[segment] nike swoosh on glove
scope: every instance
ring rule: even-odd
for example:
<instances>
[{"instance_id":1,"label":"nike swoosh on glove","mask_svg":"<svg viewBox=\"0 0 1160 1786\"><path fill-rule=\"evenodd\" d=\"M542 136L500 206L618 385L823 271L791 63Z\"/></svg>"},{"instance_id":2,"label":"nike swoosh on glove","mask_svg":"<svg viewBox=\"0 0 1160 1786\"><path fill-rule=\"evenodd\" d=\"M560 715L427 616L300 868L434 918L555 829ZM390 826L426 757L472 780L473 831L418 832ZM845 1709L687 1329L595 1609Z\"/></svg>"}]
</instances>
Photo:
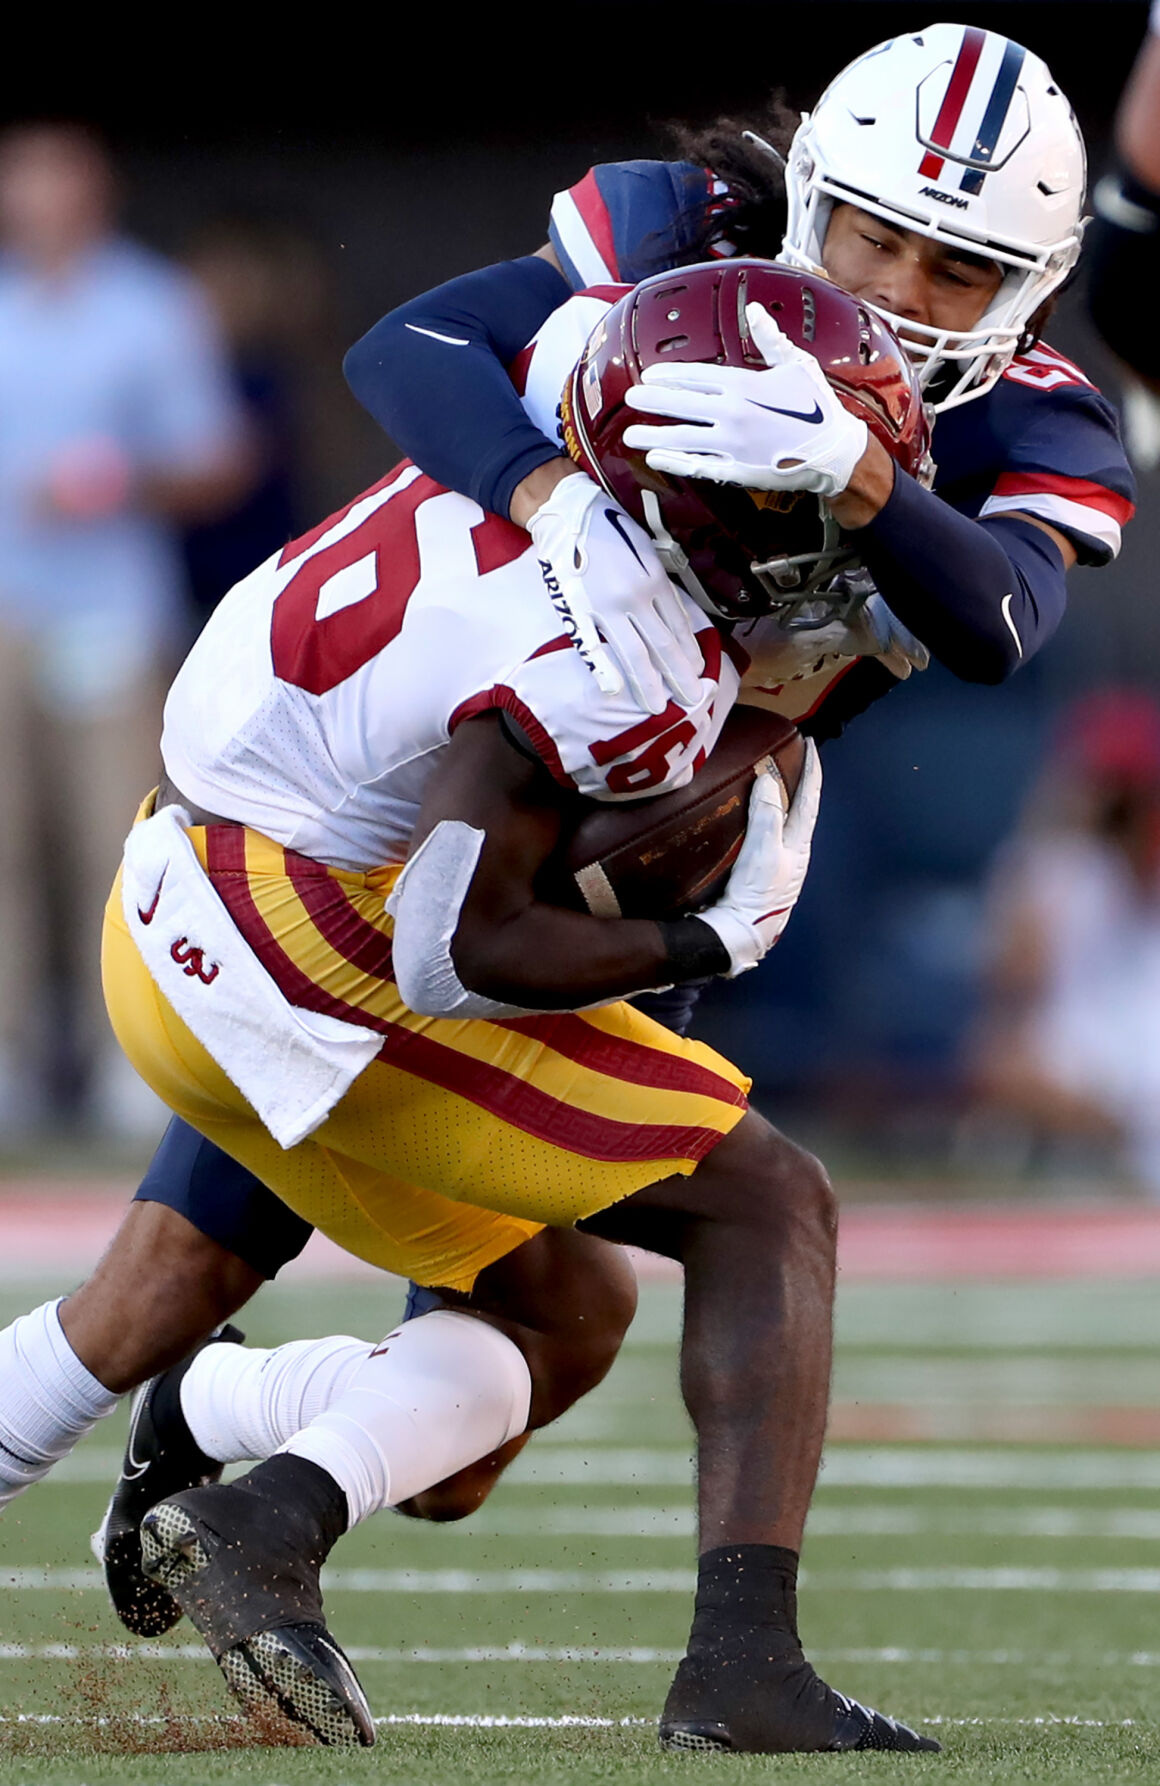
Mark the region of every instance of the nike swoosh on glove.
<instances>
[{"instance_id":1,"label":"nike swoosh on glove","mask_svg":"<svg viewBox=\"0 0 1160 1786\"><path fill-rule=\"evenodd\" d=\"M750 799L748 827L742 847L720 901L696 915L713 929L729 952L731 965L728 979L754 968L782 934L805 881L821 792L822 772L816 744L807 738L801 778L788 814L783 811L781 778L768 770L758 773Z\"/></svg>"},{"instance_id":2,"label":"nike swoosh on glove","mask_svg":"<svg viewBox=\"0 0 1160 1786\"><path fill-rule=\"evenodd\" d=\"M590 665L602 693L618 694L626 681L637 703L653 715L664 711L671 693L683 706L692 706L700 699L704 662L683 596L666 574L647 533L593 480L581 472L563 477L527 525L537 552L550 567L557 589L545 578L550 599L579 653Z\"/></svg>"},{"instance_id":3,"label":"nike swoosh on glove","mask_svg":"<svg viewBox=\"0 0 1160 1786\"><path fill-rule=\"evenodd\" d=\"M624 434L625 445L645 452L649 468L672 475L702 478L758 490L800 490L831 498L846 490L868 443L868 426L846 409L815 358L792 343L761 304L750 302L745 311L749 331L767 364L765 370L687 362L648 366L624 396L628 406L640 413L671 419L664 425L633 423Z\"/></svg>"}]
</instances>

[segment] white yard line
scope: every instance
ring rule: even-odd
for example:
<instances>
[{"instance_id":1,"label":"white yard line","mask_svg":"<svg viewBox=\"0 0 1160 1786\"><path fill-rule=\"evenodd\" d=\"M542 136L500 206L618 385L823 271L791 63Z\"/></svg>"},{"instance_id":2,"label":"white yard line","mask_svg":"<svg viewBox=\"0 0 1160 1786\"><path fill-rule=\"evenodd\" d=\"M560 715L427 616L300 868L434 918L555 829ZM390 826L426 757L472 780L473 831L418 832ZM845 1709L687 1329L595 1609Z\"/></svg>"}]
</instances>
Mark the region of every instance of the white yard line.
<instances>
[{"instance_id":1,"label":"white yard line","mask_svg":"<svg viewBox=\"0 0 1160 1786\"><path fill-rule=\"evenodd\" d=\"M330 1592L393 1594L416 1596L566 1593L597 1595L690 1594L696 1583L692 1569L608 1571L561 1570L534 1568L471 1570L338 1569L323 1571L323 1586ZM1160 1593L1160 1568L1065 1569L1050 1567L899 1567L845 1572L803 1570L800 1583L815 1592L937 1592L956 1590L979 1592L1014 1591L1053 1593L1152 1594ZM91 1591L104 1585L97 1569L8 1569L0 1569L0 1591Z\"/></svg>"},{"instance_id":2,"label":"white yard line","mask_svg":"<svg viewBox=\"0 0 1160 1786\"><path fill-rule=\"evenodd\" d=\"M376 1727L441 1727L483 1729L655 1729L657 1719L629 1715L617 1718L568 1714L549 1716L456 1713L390 1714L373 1719ZM145 1727L187 1725L196 1727L206 1725L246 1727L245 1719L204 1715L148 1717L136 1713L85 1718L43 1713L24 1713L13 1716L0 1716L0 1726L58 1726L81 1728L130 1725ZM920 1720L924 1727L984 1729L994 1727L1034 1728L1131 1729L1138 1725L1135 1719L1104 1720L1051 1714L1030 1717L954 1717L928 1714Z\"/></svg>"},{"instance_id":3,"label":"white yard line","mask_svg":"<svg viewBox=\"0 0 1160 1786\"><path fill-rule=\"evenodd\" d=\"M539 1646L515 1642L505 1645L486 1645L451 1648L420 1647L344 1646L349 1660L362 1664L446 1665L478 1662L512 1664L600 1663L619 1666L674 1664L682 1660L682 1649L641 1646ZM1160 1669L1160 1651L1114 1652L1105 1653L1003 1649L981 1650L890 1647L811 1650L811 1656L820 1665L929 1665L943 1667L1092 1667ZM205 1663L211 1658L201 1643L166 1644L144 1642L78 1645L58 1643L0 1643L0 1662L43 1661Z\"/></svg>"},{"instance_id":4,"label":"white yard line","mask_svg":"<svg viewBox=\"0 0 1160 1786\"><path fill-rule=\"evenodd\" d=\"M839 1444L828 1448L818 1486L823 1497L830 1488L987 1488L1160 1490L1160 1451L1093 1447L1025 1451L1014 1446L960 1447L923 1442L912 1446ZM531 1447L515 1463L507 1480L513 1489L534 1486L693 1486L693 1455L683 1447L583 1447L557 1444ZM121 1452L103 1448L83 1449L45 1478L48 1485L99 1482L111 1486L120 1470Z\"/></svg>"}]
</instances>

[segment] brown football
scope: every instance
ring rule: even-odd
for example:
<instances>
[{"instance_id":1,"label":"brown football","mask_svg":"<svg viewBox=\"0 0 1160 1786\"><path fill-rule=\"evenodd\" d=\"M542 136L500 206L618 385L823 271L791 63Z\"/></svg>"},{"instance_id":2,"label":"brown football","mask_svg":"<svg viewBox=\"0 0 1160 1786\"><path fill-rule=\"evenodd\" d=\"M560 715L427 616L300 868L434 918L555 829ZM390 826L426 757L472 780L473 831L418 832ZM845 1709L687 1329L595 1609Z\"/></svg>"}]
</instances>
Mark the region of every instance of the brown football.
<instances>
[{"instance_id":1,"label":"brown football","mask_svg":"<svg viewBox=\"0 0 1160 1786\"><path fill-rule=\"evenodd\" d=\"M544 894L555 902L602 917L665 918L702 909L719 897L738 854L746 828L750 793L758 766L773 764L791 799L801 773L805 743L792 722L759 707L734 706L710 755L685 788L656 798L614 803L585 802L578 821L561 845L545 879Z\"/></svg>"}]
</instances>

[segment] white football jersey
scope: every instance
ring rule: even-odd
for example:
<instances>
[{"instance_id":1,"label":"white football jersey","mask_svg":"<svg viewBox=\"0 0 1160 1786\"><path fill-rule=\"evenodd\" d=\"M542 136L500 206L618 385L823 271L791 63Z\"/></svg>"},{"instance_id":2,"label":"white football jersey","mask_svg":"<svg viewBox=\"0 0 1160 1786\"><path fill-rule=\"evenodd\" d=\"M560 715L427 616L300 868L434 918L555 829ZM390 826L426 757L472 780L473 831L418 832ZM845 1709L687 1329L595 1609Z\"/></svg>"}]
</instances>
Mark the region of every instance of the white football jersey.
<instances>
[{"instance_id":1,"label":"white football jersey","mask_svg":"<svg viewBox=\"0 0 1160 1786\"><path fill-rule=\"evenodd\" d=\"M684 785L711 749L736 695L739 679L714 626L689 602L705 663L695 703L650 716L629 693L604 695L561 626L528 534L406 465L260 566L232 590L213 613L173 684L166 704L161 753L170 779L192 802L330 865L358 870L403 860L428 777L459 722L492 708L511 714L562 787L596 799L617 800L657 794Z\"/></svg>"}]
</instances>

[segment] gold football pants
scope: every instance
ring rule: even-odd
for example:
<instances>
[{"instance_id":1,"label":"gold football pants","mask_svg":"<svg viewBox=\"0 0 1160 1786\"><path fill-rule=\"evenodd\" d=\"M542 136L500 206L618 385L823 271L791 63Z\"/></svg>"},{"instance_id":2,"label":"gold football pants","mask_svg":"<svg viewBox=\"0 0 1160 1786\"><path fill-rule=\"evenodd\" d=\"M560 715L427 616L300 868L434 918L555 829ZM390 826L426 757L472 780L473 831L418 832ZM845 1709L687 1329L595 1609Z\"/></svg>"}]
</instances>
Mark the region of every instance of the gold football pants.
<instances>
[{"instance_id":1,"label":"gold football pants","mask_svg":"<svg viewBox=\"0 0 1160 1786\"><path fill-rule=\"evenodd\" d=\"M327 867L239 826L193 827L192 844L237 927L292 1004L359 1023L382 1033L382 1049L316 1131L289 1151L279 1147L249 1104L157 990L124 923L119 876L107 906L102 958L106 1000L116 1034L134 1067L176 1113L248 1168L297 1212L351 1253L421 1283L469 1290L479 1272L546 1225L565 1226L673 1173L689 1173L744 1114L749 1081L706 1045L680 1038L623 1002L595 1011L493 1021L422 1018L403 1005L391 974L392 921L384 906L400 870L397 865L359 874Z\"/></svg>"}]
</instances>

